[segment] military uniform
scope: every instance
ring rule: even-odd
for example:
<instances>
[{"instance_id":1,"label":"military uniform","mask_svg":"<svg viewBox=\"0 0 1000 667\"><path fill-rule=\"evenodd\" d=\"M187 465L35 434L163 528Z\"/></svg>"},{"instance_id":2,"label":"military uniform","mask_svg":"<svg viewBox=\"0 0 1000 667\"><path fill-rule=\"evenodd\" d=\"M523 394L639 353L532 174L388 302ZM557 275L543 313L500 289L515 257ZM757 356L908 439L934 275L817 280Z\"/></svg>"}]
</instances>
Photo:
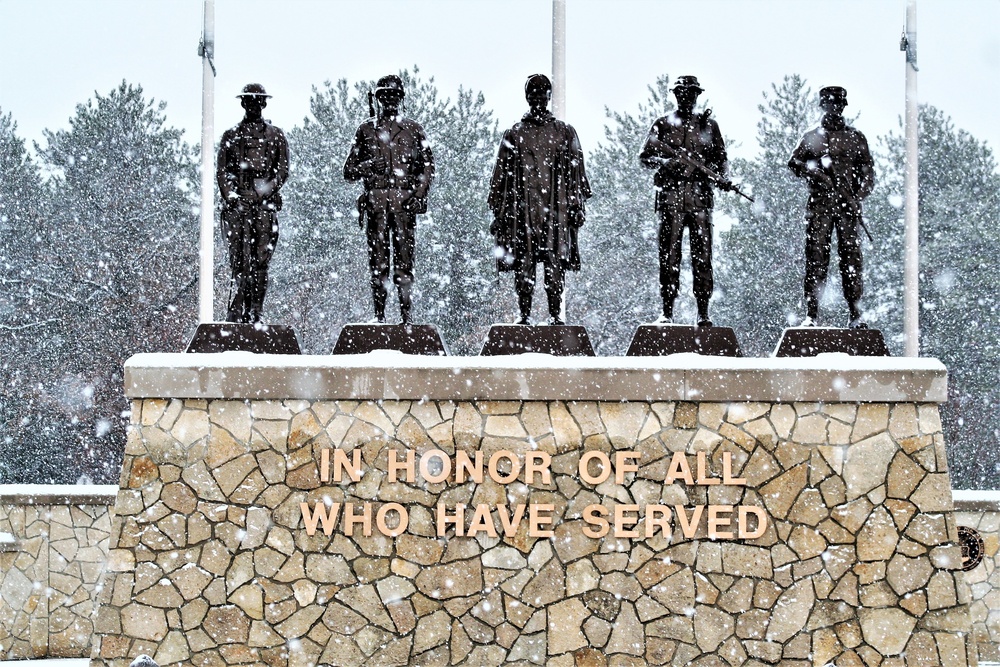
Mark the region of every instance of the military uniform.
<instances>
[{"instance_id":1,"label":"military uniform","mask_svg":"<svg viewBox=\"0 0 1000 667\"><path fill-rule=\"evenodd\" d=\"M279 190L289 176L289 156L288 143L282 130L264 120L245 120L223 134L217 160L217 180L223 203L221 219L228 246L233 288L226 321L247 323L259 321L267 286L268 268L278 237L277 211L283 206Z\"/></svg>"},{"instance_id":2,"label":"military uniform","mask_svg":"<svg viewBox=\"0 0 1000 667\"><path fill-rule=\"evenodd\" d=\"M661 144L725 177L728 165L726 149L718 124L710 116L710 110L699 114L674 112L654 122L639 158L645 166L658 169L653 181L656 193L655 209L659 215L659 278L664 317L670 319L678 291L682 248L683 229L688 227L693 277L693 291L698 305L699 321L708 325L708 306L714 287L712 260L712 210L715 202L712 183L705 174L676 158L658 146ZM686 85L700 89L695 77L680 77L676 90Z\"/></svg>"},{"instance_id":3,"label":"military uniform","mask_svg":"<svg viewBox=\"0 0 1000 667\"><path fill-rule=\"evenodd\" d=\"M389 280L391 255L392 281L398 289L403 322L409 322L410 290L413 280L416 215L427 211L427 196L435 171L432 151L422 127L414 121L398 115L383 115L366 121L358 128L344 167L344 178L350 181L362 180L365 192L360 210L367 223L366 233L369 253L370 280L377 318L383 322ZM371 160L381 157L388 167L377 174L371 167Z\"/></svg>"},{"instance_id":4,"label":"military uniform","mask_svg":"<svg viewBox=\"0 0 1000 667\"><path fill-rule=\"evenodd\" d=\"M554 322L559 322L566 270L578 271L581 267L577 230L585 220L585 202L592 194L585 172L583 152L575 128L558 120L546 109L533 109L503 135L492 177L488 204L494 215L491 231L495 238L498 271L513 271L523 322L527 321L535 283L536 263L542 263L550 316ZM546 77L539 85L551 87Z\"/></svg>"},{"instance_id":5,"label":"military uniform","mask_svg":"<svg viewBox=\"0 0 1000 667\"><path fill-rule=\"evenodd\" d=\"M817 320L819 300L827 279L833 228L837 230L839 262L844 296L850 308L852 326L861 325L859 303L863 295L862 262L859 228L862 224L862 202L873 190L875 179L874 165L866 138L861 132L846 124L843 116L838 113L825 115L820 127L806 133L790 158L789 167L796 176L806 178L810 190L807 203L806 264L804 287L808 318L813 323ZM842 100L846 106L846 93L838 86L821 90L821 99Z\"/></svg>"}]
</instances>

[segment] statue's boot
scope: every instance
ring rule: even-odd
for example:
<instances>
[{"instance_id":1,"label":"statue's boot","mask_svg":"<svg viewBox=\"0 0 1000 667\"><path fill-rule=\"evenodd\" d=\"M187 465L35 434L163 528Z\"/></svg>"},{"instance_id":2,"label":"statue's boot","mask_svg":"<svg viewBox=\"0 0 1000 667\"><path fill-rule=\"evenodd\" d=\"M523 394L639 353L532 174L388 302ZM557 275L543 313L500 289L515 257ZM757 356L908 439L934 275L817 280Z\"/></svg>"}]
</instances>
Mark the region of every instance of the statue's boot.
<instances>
[{"instance_id":1,"label":"statue's boot","mask_svg":"<svg viewBox=\"0 0 1000 667\"><path fill-rule=\"evenodd\" d=\"M710 327L714 325L709 317L708 311L709 299L705 298L697 298L698 320L698 327Z\"/></svg>"},{"instance_id":2,"label":"statue's boot","mask_svg":"<svg viewBox=\"0 0 1000 667\"><path fill-rule=\"evenodd\" d=\"M518 291L518 302L520 314L520 318L517 323L520 325L529 325L533 294L533 289L530 290Z\"/></svg>"},{"instance_id":3,"label":"statue's boot","mask_svg":"<svg viewBox=\"0 0 1000 667\"><path fill-rule=\"evenodd\" d=\"M549 324L554 325L564 325L565 323L562 319L562 295L561 290L547 292L547 297L549 313Z\"/></svg>"},{"instance_id":4,"label":"statue's boot","mask_svg":"<svg viewBox=\"0 0 1000 667\"><path fill-rule=\"evenodd\" d=\"M848 324L848 328L853 329L867 329L869 325L864 321L858 302L849 303L850 319Z\"/></svg>"},{"instance_id":5,"label":"statue's boot","mask_svg":"<svg viewBox=\"0 0 1000 667\"><path fill-rule=\"evenodd\" d=\"M411 311L412 307L411 292L411 285L408 283L398 284L397 289L400 307L401 323L407 325L411 323Z\"/></svg>"},{"instance_id":6,"label":"statue's boot","mask_svg":"<svg viewBox=\"0 0 1000 667\"><path fill-rule=\"evenodd\" d=\"M376 321L379 323L386 323L385 312L387 296L387 292L384 287L378 286L373 286L373 301Z\"/></svg>"}]
</instances>

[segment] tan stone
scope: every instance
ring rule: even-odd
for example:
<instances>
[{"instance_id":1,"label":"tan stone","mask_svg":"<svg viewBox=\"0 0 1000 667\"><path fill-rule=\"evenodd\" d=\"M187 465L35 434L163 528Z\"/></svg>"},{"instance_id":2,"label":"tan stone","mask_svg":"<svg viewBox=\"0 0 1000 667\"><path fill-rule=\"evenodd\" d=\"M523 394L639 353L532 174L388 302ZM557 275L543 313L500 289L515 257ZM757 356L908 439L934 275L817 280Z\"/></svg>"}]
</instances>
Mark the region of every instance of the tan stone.
<instances>
[{"instance_id":1,"label":"tan stone","mask_svg":"<svg viewBox=\"0 0 1000 667\"><path fill-rule=\"evenodd\" d=\"M124 607L121 612L122 631L128 636L157 642L163 639L168 631L165 610L134 603Z\"/></svg>"},{"instance_id":2,"label":"tan stone","mask_svg":"<svg viewBox=\"0 0 1000 667\"><path fill-rule=\"evenodd\" d=\"M796 442L810 444L827 444L827 426L828 418L824 415L820 413L816 413L799 418L796 423L791 435L791 439Z\"/></svg>"},{"instance_id":3,"label":"tan stone","mask_svg":"<svg viewBox=\"0 0 1000 667\"><path fill-rule=\"evenodd\" d=\"M704 652L714 652L724 640L733 634L735 629L735 623L732 616L720 610L708 605L697 605L694 612L693 618L695 637L699 648Z\"/></svg>"},{"instance_id":4,"label":"tan stone","mask_svg":"<svg viewBox=\"0 0 1000 667\"><path fill-rule=\"evenodd\" d=\"M949 572L939 571L932 576L927 587L927 604L929 610L933 610L955 606L958 602L957 598L955 583L953 575Z\"/></svg>"},{"instance_id":5,"label":"tan stone","mask_svg":"<svg viewBox=\"0 0 1000 667\"><path fill-rule=\"evenodd\" d=\"M789 521L806 524L812 526L816 526L829 515L829 511L819 490L812 488L807 488L802 491L791 508L787 517Z\"/></svg>"},{"instance_id":6,"label":"tan stone","mask_svg":"<svg viewBox=\"0 0 1000 667\"><path fill-rule=\"evenodd\" d=\"M927 557L909 558L900 554L895 554L887 566L887 580L897 594L902 595L925 586L933 573L933 567Z\"/></svg>"},{"instance_id":7,"label":"tan stone","mask_svg":"<svg viewBox=\"0 0 1000 667\"><path fill-rule=\"evenodd\" d=\"M559 523L556 528L553 546L558 556L562 562L567 563L596 552L599 546L599 541L585 536L583 530L587 524L582 520L576 520Z\"/></svg>"},{"instance_id":8,"label":"tan stone","mask_svg":"<svg viewBox=\"0 0 1000 667\"><path fill-rule=\"evenodd\" d=\"M794 584L779 597L772 612L767 628L766 639L770 641L785 642L804 628L815 600L814 590L811 582L806 579Z\"/></svg>"},{"instance_id":9,"label":"tan stone","mask_svg":"<svg viewBox=\"0 0 1000 667\"><path fill-rule=\"evenodd\" d=\"M696 593L693 575L691 569L683 569L669 576L659 583L649 589L649 594L675 614L689 614L694 610Z\"/></svg>"},{"instance_id":10,"label":"tan stone","mask_svg":"<svg viewBox=\"0 0 1000 667\"><path fill-rule=\"evenodd\" d=\"M910 637L917 620L899 608L867 609L863 608L858 611L860 624L865 642L884 656L893 656L901 653Z\"/></svg>"},{"instance_id":11,"label":"tan stone","mask_svg":"<svg viewBox=\"0 0 1000 667\"><path fill-rule=\"evenodd\" d=\"M551 402L549 408L550 422L555 441L557 452L562 453L579 448L583 440L583 435L578 425L562 402Z\"/></svg>"},{"instance_id":12,"label":"tan stone","mask_svg":"<svg viewBox=\"0 0 1000 667\"><path fill-rule=\"evenodd\" d=\"M865 403L858 406L852 437L852 442L857 442L877 433L881 433L887 429L889 412L888 405L875 403Z\"/></svg>"},{"instance_id":13,"label":"tan stone","mask_svg":"<svg viewBox=\"0 0 1000 667\"><path fill-rule=\"evenodd\" d=\"M847 500L852 500L866 494L878 486L885 483L888 467L898 448L887 433L882 432L859 442L856 437L853 444L847 448L843 474L847 489ZM867 405L859 407L859 415Z\"/></svg>"},{"instance_id":14,"label":"tan stone","mask_svg":"<svg viewBox=\"0 0 1000 667\"><path fill-rule=\"evenodd\" d=\"M350 609L360 614L372 622L384 629L392 631L395 627L373 585L369 584L348 587L341 589L334 597Z\"/></svg>"},{"instance_id":15,"label":"tan stone","mask_svg":"<svg viewBox=\"0 0 1000 667\"><path fill-rule=\"evenodd\" d=\"M755 577L769 579L773 576L771 553L765 548L728 542L721 545L721 549L723 570L727 575Z\"/></svg>"},{"instance_id":16,"label":"tan stone","mask_svg":"<svg viewBox=\"0 0 1000 667\"><path fill-rule=\"evenodd\" d=\"M566 589L565 576L562 566L555 559L551 559L525 587L522 594L522 601L535 607L548 605L564 597Z\"/></svg>"},{"instance_id":17,"label":"tan stone","mask_svg":"<svg viewBox=\"0 0 1000 667\"><path fill-rule=\"evenodd\" d=\"M619 653L640 656L644 654L644 631L643 626L640 622L632 605L628 603L622 603L621 612L616 618L612 626L610 638L605 648L606 653Z\"/></svg>"},{"instance_id":18,"label":"tan stone","mask_svg":"<svg viewBox=\"0 0 1000 667\"><path fill-rule=\"evenodd\" d=\"M926 476L909 499L918 507L920 511L929 513L951 511L953 508L951 490L948 473L931 473Z\"/></svg>"},{"instance_id":19,"label":"tan stone","mask_svg":"<svg viewBox=\"0 0 1000 667\"><path fill-rule=\"evenodd\" d=\"M203 625L205 631L217 644L247 643L249 634L250 620L243 611L234 605L226 605L209 609Z\"/></svg>"},{"instance_id":20,"label":"tan stone","mask_svg":"<svg viewBox=\"0 0 1000 667\"><path fill-rule=\"evenodd\" d=\"M462 597L478 593L483 589L483 577L481 564L478 558L465 561L457 561L447 564L428 567L418 574L416 578L417 588L426 595L434 599L448 599L454 597Z\"/></svg>"},{"instance_id":21,"label":"tan stone","mask_svg":"<svg viewBox=\"0 0 1000 667\"><path fill-rule=\"evenodd\" d=\"M582 623L590 614L578 598L573 598L551 606L548 611L548 655L556 655L579 649L587 646L587 640L582 631Z\"/></svg>"},{"instance_id":22,"label":"tan stone","mask_svg":"<svg viewBox=\"0 0 1000 667\"><path fill-rule=\"evenodd\" d=\"M804 463L795 467L776 478L762 487L760 493L768 510L773 517L784 519L787 515L789 510L806 484L808 471L808 465Z\"/></svg>"},{"instance_id":23,"label":"tan stone","mask_svg":"<svg viewBox=\"0 0 1000 667\"><path fill-rule=\"evenodd\" d=\"M886 509L880 506L873 511L858 533L857 538L857 553L860 561L888 561L891 557L899 540L899 535L896 530L894 522Z\"/></svg>"}]
</instances>

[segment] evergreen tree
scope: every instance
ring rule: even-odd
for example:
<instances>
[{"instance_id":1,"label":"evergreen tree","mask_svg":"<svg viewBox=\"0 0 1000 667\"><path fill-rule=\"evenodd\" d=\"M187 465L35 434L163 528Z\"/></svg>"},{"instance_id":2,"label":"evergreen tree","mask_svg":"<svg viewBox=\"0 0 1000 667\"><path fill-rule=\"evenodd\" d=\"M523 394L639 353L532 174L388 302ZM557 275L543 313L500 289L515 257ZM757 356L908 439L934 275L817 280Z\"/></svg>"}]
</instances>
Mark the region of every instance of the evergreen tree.
<instances>
[{"instance_id":1,"label":"evergreen tree","mask_svg":"<svg viewBox=\"0 0 1000 667\"><path fill-rule=\"evenodd\" d=\"M35 146L42 164L51 177L48 182L46 214L36 227L36 241L28 248L24 278L32 306L22 316L39 327L32 332L36 345L17 362L31 378L38 395L29 423L22 424L16 439L50 455L38 458L36 471L20 471L30 481L74 481L81 473L96 481L115 481L124 441L122 418L129 408L121 393L123 361L141 351L181 350L193 327L196 274L197 223L195 213L196 172L195 153L181 138L181 131L166 126L165 104L146 100L141 87L123 84L78 106L67 131L45 132L45 146Z\"/></svg>"},{"instance_id":2,"label":"evergreen tree","mask_svg":"<svg viewBox=\"0 0 1000 667\"><path fill-rule=\"evenodd\" d=\"M1000 299L996 296L997 272L993 258L1000 254L1000 178L995 157L988 145L957 127L944 112L926 104L919 109L920 320L921 354L940 358L949 369L949 401L942 411L954 483L963 488L998 488L1000 476L995 454L1000 443L995 407L1000 401L1000 361ZM904 176L904 137L899 133L891 133L884 138L885 209L891 212L896 231L886 246L886 259L875 264L884 275L883 300L889 318L902 322L902 203Z\"/></svg>"}]
</instances>

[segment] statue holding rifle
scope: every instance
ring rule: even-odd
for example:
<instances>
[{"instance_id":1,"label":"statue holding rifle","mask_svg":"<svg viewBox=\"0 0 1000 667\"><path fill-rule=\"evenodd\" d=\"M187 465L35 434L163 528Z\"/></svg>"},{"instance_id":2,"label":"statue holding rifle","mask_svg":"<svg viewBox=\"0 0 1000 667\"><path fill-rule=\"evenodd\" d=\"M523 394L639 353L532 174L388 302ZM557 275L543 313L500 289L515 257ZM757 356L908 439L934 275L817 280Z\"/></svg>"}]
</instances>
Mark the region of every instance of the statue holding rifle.
<instances>
[{"instance_id":1,"label":"statue holding rifle","mask_svg":"<svg viewBox=\"0 0 1000 667\"><path fill-rule=\"evenodd\" d=\"M435 173L435 167L431 148L423 129L418 123L401 115L400 108L405 95L402 79L394 74L380 78L373 95L379 106L378 115L369 96L371 117L358 128L344 167L344 178L349 181L363 181L365 191L358 202L359 223L366 231L369 255L370 278L376 321L384 324L386 303L390 282L390 257L392 268L391 282L397 287L402 324L411 324L411 288L413 281L416 215L426 213L428 192Z\"/></svg>"},{"instance_id":2,"label":"statue holding rifle","mask_svg":"<svg viewBox=\"0 0 1000 667\"><path fill-rule=\"evenodd\" d=\"M820 89L820 105L824 112L820 127L809 132L805 135L791 157L789 167L794 174L805 179L809 187L809 197L807 202L806 267L804 286L807 314L800 326L815 326L817 322L819 299L825 285L830 257L833 228L837 230L839 260L843 291L850 313L848 327L852 329L867 328L860 307L863 290L859 227L867 233L863 220L861 203L873 190L875 179L874 165L865 136L846 122L842 114L847 105L846 90L838 85Z\"/></svg>"},{"instance_id":3,"label":"statue holding rifle","mask_svg":"<svg viewBox=\"0 0 1000 667\"><path fill-rule=\"evenodd\" d=\"M238 96L246 116L237 126L223 133L217 160L217 181L222 199L221 221L228 246L229 260L232 275L231 294L226 321L240 323L259 323L268 280L268 269L278 237L277 212L283 207L280 191L289 174L289 155L288 144L282 131L261 117L269 96L261 84L247 84Z\"/></svg>"},{"instance_id":4,"label":"statue holding rifle","mask_svg":"<svg viewBox=\"0 0 1000 667\"><path fill-rule=\"evenodd\" d=\"M726 178L727 156L725 145L718 124L711 117L711 109L695 114L694 109L698 96L703 90L695 76L681 76L673 89L677 104L676 111L654 122L640 156L642 165L657 170L654 180L656 195L655 206L660 218L659 239L659 274L663 311L657 323L672 323L674 302L678 293L683 231L688 227L693 273L693 289L697 305L699 327L710 327L709 303L714 287L712 260L712 211L714 204L713 186L723 190L731 190L749 199Z\"/></svg>"}]
</instances>

